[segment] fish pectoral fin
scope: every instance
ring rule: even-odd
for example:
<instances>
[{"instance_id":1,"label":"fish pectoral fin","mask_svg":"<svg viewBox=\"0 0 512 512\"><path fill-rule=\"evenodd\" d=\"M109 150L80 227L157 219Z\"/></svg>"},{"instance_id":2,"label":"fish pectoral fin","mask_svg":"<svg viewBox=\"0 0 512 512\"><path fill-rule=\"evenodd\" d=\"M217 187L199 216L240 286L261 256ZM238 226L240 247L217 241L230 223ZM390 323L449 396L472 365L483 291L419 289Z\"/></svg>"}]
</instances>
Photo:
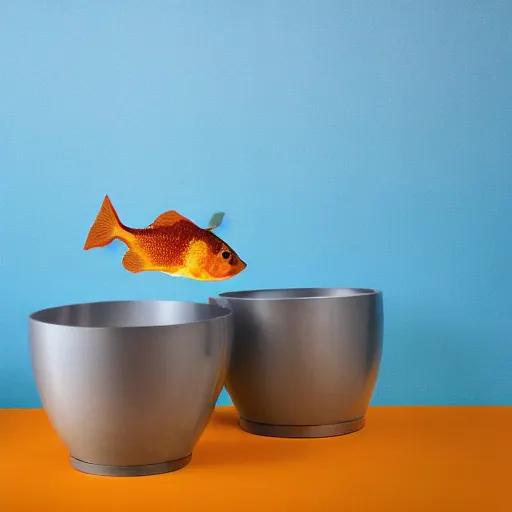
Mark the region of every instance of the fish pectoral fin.
<instances>
[{"instance_id":1,"label":"fish pectoral fin","mask_svg":"<svg viewBox=\"0 0 512 512\"><path fill-rule=\"evenodd\" d=\"M146 264L143 258L139 254L132 250L128 250L125 254L122 261L123 267L127 270L133 273L137 273L145 270Z\"/></svg>"},{"instance_id":2,"label":"fish pectoral fin","mask_svg":"<svg viewBox=\"0 0 512 512\"><path fill-rule=\"evenodd\" d=\"M202 277L203 273L203 271L199 268L194 268L194 267L190 269L190 273L194 278L199 279Z\"/></svg>"},{"instance_id":3,"label":"fish pectoral fin","mask_svg":"<svg viewBox=\"0 0 512 512\"><path fill-rule=\"evenodd\" d=\"M158 216L155 220L151 225L151 227L156 227L171 226L180 221L192 222L177 212L173 210L165 212Z\"/></svg>"},{"instance_id":4,"label":"fish pectoral fin","mask_svg":"<svg viewBox=\"0 0 512 512\"><path fill-rule=\"evenodd\" d=\"M210 220L208 227L206 229L207 231L211 231L219 227L221 224L225 215L224 212L218 212L214 214Z\"/></svg>"}]
</instances>

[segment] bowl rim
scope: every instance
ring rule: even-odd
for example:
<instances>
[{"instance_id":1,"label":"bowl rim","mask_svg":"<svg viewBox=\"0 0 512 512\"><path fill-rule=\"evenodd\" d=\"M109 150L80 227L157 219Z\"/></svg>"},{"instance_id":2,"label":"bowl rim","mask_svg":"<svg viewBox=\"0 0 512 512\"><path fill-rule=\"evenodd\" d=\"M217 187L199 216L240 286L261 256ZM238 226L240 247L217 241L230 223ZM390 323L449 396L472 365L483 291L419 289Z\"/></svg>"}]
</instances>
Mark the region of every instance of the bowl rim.
<instances>
[{"instance_id":1,"label":"bowl rim","mask_svg":"<svg viewBox=\"0 0 512 512\"><path fill-rule=\"evenodd\" d=\"M281 288L270 288L234 291L219 293L216 297L230 300L251 301L293 301L339 299L345 300L371 296L382 296L382 291L376 288L354 287L345 286L347 287L303 287ZM277 296L257 297L248 295L255 293L282 292L291 292L295 292L304 293L304 296L299 296L281 297ZM336 295L320 294L326 291L346 291L357 292L352 294L344 296L340 295ZM321 292L312 296L313 291Z\"/></svg>"},{"instance_id":2,"label":"bowl rim","mask_svg":"<svg viewBox=\"0 0 512 512\"><path fill-rule=\"evenodd\" d=\"M80 302L53 306L37 310L28 315L29 322L36 324L47 325L56 328L60 328L86 330L118 330L155 329L167 329L219 321L226 318L232 317L233 314L230 308L219 304L213 304L201 302L159 299L122 299L118 300L111 300ZM216 309L222 313L210 318L206 318L198 320L174 323L157 324L125 325L97 325L83 326L45 320L39 317L54 311L65 308L73 307L77 308L94 305L130 304L130 303L174 304L182 304Z\"/></svg>"}]
</instances>

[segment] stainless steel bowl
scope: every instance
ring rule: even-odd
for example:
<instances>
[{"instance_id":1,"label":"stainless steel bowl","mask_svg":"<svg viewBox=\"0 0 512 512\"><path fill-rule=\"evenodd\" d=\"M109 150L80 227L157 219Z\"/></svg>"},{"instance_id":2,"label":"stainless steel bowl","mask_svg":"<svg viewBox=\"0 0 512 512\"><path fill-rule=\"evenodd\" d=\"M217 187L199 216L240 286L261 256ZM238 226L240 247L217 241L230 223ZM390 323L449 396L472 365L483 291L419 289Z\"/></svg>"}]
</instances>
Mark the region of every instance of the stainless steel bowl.
<instances>
[{"instance_id":1,"label":"stainless steel bowl","mask_svg":"<svg viewBox=\"0 0 512 512\"><path fill-rule=\"evenodd\" d=\"M234 335L232 352L226 382L226 388L238 412L241 428L254 434L281 437L323 437L345 434L361 429L364 425L366 412L374 390L380 366L383 339L383 307L382 292L370 289L337 288L319 289L278 289L224 293L209 301L230 308L234 316Z\"/></svg>"},{"instance_id":2,"label":"stainless steel bowl","mask_svg":"<svg viewBox=\"0 0 512 512\"><path fill-rule=\"evenodd\" d=\"M163 473L182 468L189 463L195 445L208 422L224 383L232 337L232 318L229 309L213 305L165 301L120 301L71 305L38 311L29 317L30 346L34 375L44 408L54 428L70 452L72 466L79 471L102 475L131 476Z\"/></svg>"}]
</instances>

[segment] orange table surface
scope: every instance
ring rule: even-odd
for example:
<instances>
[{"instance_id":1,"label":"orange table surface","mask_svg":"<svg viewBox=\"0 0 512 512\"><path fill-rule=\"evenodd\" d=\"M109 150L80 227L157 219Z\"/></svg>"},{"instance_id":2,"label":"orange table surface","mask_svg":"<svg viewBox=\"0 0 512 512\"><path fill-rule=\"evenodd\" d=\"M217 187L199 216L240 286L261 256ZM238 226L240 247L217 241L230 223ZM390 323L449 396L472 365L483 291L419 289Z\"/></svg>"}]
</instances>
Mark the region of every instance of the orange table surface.
<instances>
[{"instance_id":1,"label":"orange table surface","mask_svg":"<svg viewBox=\"0 0 512 512\"><path fill-rule=\"evenodd\" d=\"M422 511L512 511L512 407L370 407L364 430L345 436L321 439L283 439L259 437L245 433L238 428L233 407L218 407L194 451L191 463L185 469L159 476L122 478L92 476L75 471L70 466L67 451L55 434L42 410L0 410L0 508L1 512L30 511L162 511L231 510L254 511Z\"/></svg>"}]
</instances>

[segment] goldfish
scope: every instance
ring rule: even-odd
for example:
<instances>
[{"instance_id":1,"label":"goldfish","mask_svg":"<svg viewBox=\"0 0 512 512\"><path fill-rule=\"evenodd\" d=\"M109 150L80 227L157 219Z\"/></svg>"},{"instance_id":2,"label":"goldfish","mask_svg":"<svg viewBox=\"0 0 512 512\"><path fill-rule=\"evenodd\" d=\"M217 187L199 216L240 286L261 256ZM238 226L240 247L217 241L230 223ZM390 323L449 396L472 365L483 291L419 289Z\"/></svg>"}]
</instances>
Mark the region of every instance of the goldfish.
<instances>
[{"instance_id":1,"label":"goldfish","mask_svg":"<svg viewBox=\"0 0 512 512\"><path fill-rule=\"evenodd\" d=\"M212 232L222 221L223 213L214 215L207 228L202 228L176 211L172 210L163 213L156 218L152 224L145 228L130 228L122 223L107 194L91 227L84 245L84 250L104 247L117 239L124 243L128 249L122 260L123 267L130 272L157 271L176 277L182 277L200 281L220 281L230 279L244 270L248 266L230 246Z\"/></svg>"}]
</instances>

